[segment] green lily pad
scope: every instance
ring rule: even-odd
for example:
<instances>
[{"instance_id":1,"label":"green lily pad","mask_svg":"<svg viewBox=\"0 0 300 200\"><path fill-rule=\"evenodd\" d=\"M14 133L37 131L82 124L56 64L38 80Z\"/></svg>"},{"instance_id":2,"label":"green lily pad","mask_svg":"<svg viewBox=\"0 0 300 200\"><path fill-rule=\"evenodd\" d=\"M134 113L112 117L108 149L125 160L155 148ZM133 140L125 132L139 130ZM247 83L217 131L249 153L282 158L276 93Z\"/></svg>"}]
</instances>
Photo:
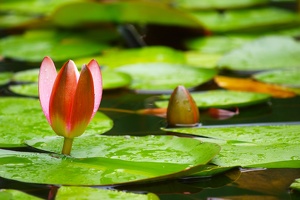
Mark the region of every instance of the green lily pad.
<instances>
[{"instance_id":1,"label":"green lily pad","mask_svg":"<svg viewBox=\"0 0 300 200\"><path fill-rule=\"evenodd\" d=\"M49 0L45 1L41 0L28 0L24 1L20 0L15 0L11 1L2 1L0 10L2 11L11 12L15 12L30 15L34 15L38 14L43 15L47 15L52 12L58 7L63 5L67 3L78 1L85 1L83 0L60 0L62 1Z\"/></svg>"},{"instance_id":2,"label":"green lily pad","mask_svg":"<svg viewBox=\"0 0 300 200\"><path fill-rule=\"evenodd\" d=\"M24 26L37 21L40 20L35 16L29 16L23 15L9 14L5 15L3 14L1 15L0 13L0 28L11 28L15 27Z\"/></svg>"},{"instance_id":3,"label":"green lily pad","mask_svg":"<svg viewBox=\"0 0 300 200\"><path fill-rule=\"evenodd\" d=\"M215 36L196 38L188 40L186 43L187 48L199 51L203 53L211 53L215 54L217 53L221 54L225 53L246 43L253 40L256 36L244 35L229 35L227 36Z\"/></svg>"},{"instance_id":4,"label":"green lily pad","mask_svg":"<svg viewBox=\"0 0 300 200\"><path fill-rule=\"evenodd\" d=\"M289 37L277 36L270 36L268 37L263 37L246 44L239 48L235 49L228 53L223 57L219 60L218 65L220 68L224 68L232 70L243 71L253 71L275 69L279 68L283 68L300 67L300 57L298 56L300 53L300 43Z\"/></svg>"},{"instance_id":5,"label":"green lily pad","mask_svg":"<svg viewBox=\"0 0 300 200\"><path fill-rule=\"evenodd\" d=\"M0 192L0 199L3 200L15 200L19 199L26 200L42 200L42 199L25 193L17 190L9 189L1 189Z\"/></svg>"},{"instance_id":6,"label":"green lily pad","mask_svg":"<svg viewBox=\"0 0 300 200\"><path fill-rule=\"evenodd\" d=\"M65 62L67 60L71 58L75 58L93 55L98 53L108 46L102 42L101 43L94 39L90 37L85 37L82 35L70 32L66 32L44 31L39 30L37 31L27 31L24 35L10 36L6 37L0 40L0 45L1 55L8 58L12 58L18 60L23 60L35 62L40 62L47 55L51 57L55 62L61 61Z\"/></svg>"},{"instance_id":7,"label":"green lily pad","mask_svg":"<svg viewBox=\"0 0 300 200\"><path fill-rule=\"evenodd\" d=\"M186 61L187 65L194 66L192 67L209 68L216 68L218 60L223 56L222 54L204 53L199 52L195 51L186 51L185 53Z\"/></svg>"},{"instance_id":8,"label":"green lily pad","mask_svg":"<svg viewBox=\"0 0 300 200\"><path fill-rule=\"evenodd\" d=\"M0 147L20 147L24 146L24 141L34 138L40 138L48 136L55 135L54 131L52 130L50 126L47 122L45 117L42 111L39 101L35 99L23 98L2 97L0 100L0 117L1 121L0 130ZM102 113L98 112L92 120L87 129L85 133L88 134L100 134L105 132L112 128L113 124L112 120Z\"/></svg>"},{"instance_id":9,"label":"green lily pad","mask_svg":"<svg viewBox=\"0 0 300 200\"><path fill-rule=\"evenodd\" d=\"M300 191L300 177L299 179L295 179L295 180L290 186L290 188L295 190Z\"/></svg>"},{"instance_id":10,"label":"green lily pad","mask_svg":"<svg viewBox=\"0 0 300 200\"><path fill-rule=\"evenodd\" d=\"M124 23L152 24L170 25L177 26L196 27L201 28L201 24L195 19L184 12L182 12L162 3L154 2L126 1L128 2L121 1L119 2L108 2L104 4L95 2L85 2L71 3L60 7L54 12L52 16L52 20L56 25L68 27L77 26L81 25L85 23L99 23L103 22ZM82 14L74 15L74 12L78 11L79 9Z\"/></svg>"},{"instance_id":11,"label":"green lily pad","mask_svg":"<svg viewBox=\"0 0 300 200\"><path fill-rule=\"evenodd\" d=\"M57 200L61 200L88 199L92 199L113 200L128 200L126 199L135 200L159 200L158 196L152 193L144 194L138 194L132 193L113 190L107 190L95 188L85 187L67 186L63 186L61 187L60 187L57 193L55 199Z\"/></svg>"},{"instance_id":12,"label":"green lily pad","mask_svg":"<svg viewBox=\"0 0 300 200\"><path fill-rule=\"evenodd\" d=\"M175 0L174 2L176 6L181 8L188 9L228 9L245 7L257 5L266 4L270 1L266 0L242 0L244 1L238 0L200 0L202 1L196 0Z\"/></svg>"},{"instance_id":13,"label":"green lily pad","mask_svg":"<svg viewBox=\"0 0 300 200\"><path fill-rule=\"evenodd\" d=\"M118 71L129 74L132 78L132 82L130 86L131 89L141 91L171 91L179 85L183 85L187 88L195 87L204 83L212 79L217 73L217 71L213 69L206 69L200 68L190 67L186 65L170 64L166 63L144 63L142 64L135 64L123 66L116 69Z\"/></svg>"},{"instance_id":14,"label":"green lily pad","mask_svg":"<svg viewBox=\"0 0 300 200\"><path fill-rule=\"evenodd\" d=\"M202 92L197 92L191 93L191 94L195 101L197 106L203 109L212 107L219 108L242 107L261 103L268 101L270 99L270 95L267 94L248 92L231 91L225 90L210 90L212 91ZM168 100L160 101L162 100L154 102L156 106L164 108L168 107ZM162 95L161 98L164 99L169 99L170 95Z\"/></svg>"},{"instance_id":15,"label":"green lily pad","mask_svg":"<svg viewBox=\"0 0 300 200\"><path fill-rule=\"evenodd\" d=\"M166 131L179 133L196 135L206 137L204 138L198 138L203 141L216 143L220 145L222 149L220 153L211 161L214 164L225 167L241 166L246 167L286 168L300 168L300 144L298 138L300 131L300 125L279 125L277 126L251 126L229 127L225 127L207 128L203 127L195 128L165 129Z\"/></svg>"},{"instance_id":16,"label":"green lily pad","mask_svg":"<svg viewBox=\"0 0 300 200\"><path fill-rule=\"evenodd\" d=\"M13 74L14 73L8 72L0 72L0 85L2 85L7 84L10 80Z\"/></svg>"},{"instance_id":17,"label":"green lily pad","mask_svg":"<svg viewBox=\"0 0 300 200\"><path fill-rule=\"evenodd\" d=\"M173 49L169 47L159 46L152 46L150 47L146 47L134 49L114 50L106 51L103 55L99 57L99 63L104 66L111 68L119 67L125 65L138 63L159 62L168 63L181 64L185 63L185 57L183 53L183 52ZM86 62L90 60L90 58L83 60ZM81 63L85 63L83 62L81 61Z\"/></svg>"},{"instance_id":18,"label":"green lily pad","mask_svg":"<svg viewBox=\"0 0 300 200\"><path fill-rule=\"evenodd\" d=\"M30 83L28 84L10 85L9 88L13 93L29 96L34 96L38 97L38 86L37 81L38 83L39 68L27 70L16 72L12 78L12 80L17 82ZM104 90L113 89L129 86L131 82L131 77L127 74L110 70L104 69L106 70L102 70L103 88Z\"/></svg>"},{"instance_id":19,"label":"green lily pad","mask_svg":"<svg viewBox=\"0 0 300 200\"><path fill-rule=\"evenodd\" d=\"M254 78L259 81L268 83L282 85L292 87L300 87L300 69L296 68L294 69L274 70L271 71L261 72L254 75Z\"/></svg>"},{"instance_id":20,"label":"green lily pad","mask_svg":"<svg viewBox=\"0 0 300 200\"><path fill-rule=\"evenodd\" d=\"M262 30L269 30L270 28L282 25L292 24L299 23L299 16L295 13L283 9L268 7L264 8L244 9L232 10L228 10L223 13L220 13L216 11L212 11L202 12L204 11L191 12L191 15L195 17L200 22L208 29L215 32L223 32L243 30L254 31L257 29Z\"/></svg>"},{"instance_id":21,"label":"green lily pad","mask_svg":"<svg viewBox=\"0 0 300 200\"><path fill-rule=\"evenodd\" d=\"M76 150L75 142L72 152L72 156L77 156L81 158L69 157L57 154L51 155L47 154L18 152L0 150L0 176L5 178L27 182L45 184L84 185L104 185L119 184L140 181L159 180L183 176L197 172L197 170L207 163L219 152L220 148L217 144L211 143L206 143L190 138L183 138L172 136L149 136L141 137L119 136L108 136L92 135L87 143L95 145L95 146L85 144L79 141L77 144L81 149ZM83 140L88 141L85 137L78 137ZM48 148L47 145L52 143L48 143L42 148ZM88 155L89 157L83 158L79 154L84 156ZM93 152L90 156L87 152ZM94 153L92 149L98 151ZM92 157L96 155L101 157Z\"/></svg>"}]
</instances>

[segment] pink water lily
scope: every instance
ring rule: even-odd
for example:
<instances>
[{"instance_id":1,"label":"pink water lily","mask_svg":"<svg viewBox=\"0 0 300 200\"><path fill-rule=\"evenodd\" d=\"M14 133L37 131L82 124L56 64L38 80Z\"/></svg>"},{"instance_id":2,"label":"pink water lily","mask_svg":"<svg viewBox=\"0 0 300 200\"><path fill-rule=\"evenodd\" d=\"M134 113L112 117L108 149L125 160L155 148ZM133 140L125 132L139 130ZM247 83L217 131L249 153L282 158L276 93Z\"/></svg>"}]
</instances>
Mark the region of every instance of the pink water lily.
<instances>
[{"instance_id":1,"label":"pink water lily","mask_svg":"<svg viewBox=\"0 0 300 200\"><path fill-rule=\"evenodd\" d=\"M40 68L38 85L39 89L39 96L42 109L46 117L48 122L56 134L64 137L65 141L63 149L63 154L70 154L73 138L79 136L83 133L98 109L102 96L102 78L100 68L96 60L91 60L88 64L83 66L81 72L79 73L75 64L72 60L67 61L63 66L58 73L52 60L50 57L45 57Z\"/></svg>"}]
</instances>

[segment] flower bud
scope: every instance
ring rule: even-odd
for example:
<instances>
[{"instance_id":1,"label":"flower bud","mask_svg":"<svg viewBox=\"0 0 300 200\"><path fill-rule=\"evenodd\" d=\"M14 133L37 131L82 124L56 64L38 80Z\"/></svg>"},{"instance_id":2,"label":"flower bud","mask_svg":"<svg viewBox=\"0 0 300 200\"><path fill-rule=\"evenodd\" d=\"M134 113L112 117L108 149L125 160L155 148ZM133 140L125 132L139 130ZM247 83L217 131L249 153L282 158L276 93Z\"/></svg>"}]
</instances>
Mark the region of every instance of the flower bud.
<instances>
[{"instance_id":1,"label":"flower bud","mask_svg":"<svg viewBox=\"0 0 300 200\"><path fill-rule=\"evenodd\" d=\"M168 108L167 109L167 121L168 127L189 126L197 126L199 123L199 111L197 106L194 100L187 89L183 86L182 87L181 85L176 87L171 96L169 100Z\"/></svg>"}]
</instances>

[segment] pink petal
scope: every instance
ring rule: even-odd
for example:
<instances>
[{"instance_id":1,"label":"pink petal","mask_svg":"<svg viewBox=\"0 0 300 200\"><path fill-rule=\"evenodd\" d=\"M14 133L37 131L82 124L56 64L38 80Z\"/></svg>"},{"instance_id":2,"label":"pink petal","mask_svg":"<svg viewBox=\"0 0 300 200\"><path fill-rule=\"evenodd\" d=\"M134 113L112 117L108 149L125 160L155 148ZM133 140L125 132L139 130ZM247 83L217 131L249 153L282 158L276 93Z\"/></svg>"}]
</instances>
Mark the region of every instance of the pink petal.
<instances>
[{"instance_id":1,"label":"pink petal","mask_svg":"<svg viewBox=\"0 0 300 200\"><path fill-rule=\"evenodd\" d=\"M102 90L103 92L102 83L102 77L99 64L98 64L96 60L94 60L94 59L90 61L87 66L91 72L93 81L94 89L94 106L92 118L94 116L98 109L99 108L102 96Z\"/></svg>"},{"instance_id":2,"label":"pink petal","mask_svg":"<svg viewBox=\"0 0 300 200\"><path fill-rule=\"evenodd\" d=\"M52 90L57 74L55 66L51 58L49 57L45 57L42 62L39 73L38 87L40 103L43 111L47 119L49 124L52 124L50 123L49 110L49 105L50 97Z\"/></svg>"},{"instance_id":3,"label":"pink petal","mask_svg":"<svg viewBox=\"0 0 300 200\"><path fill-rule=\"evenodd\" d=\"M56 79L54 83L49 105L49 110L50 120L52 128L57 134L62 136L67 137L70 127L69 123L71 114L71 110L74 100L77 84L78 71L73 61L71 60L65 63L59 72Z\"/></svg>"},{"instance_id":4,"label":"pink petal","mask_svg":"<svg viewBox=\"0 0 300 200\"><path fill-rule=\"evenodd\" d=\"M84 65L81 72L78 83L74 99L73 106L71 111L70 124L70 132L68 136L69 137L71 138L79 136L84 132L92 117L94 108L94 89L92 72L90 70L86 65Z\"/></svg>"},{"instance_id":5,"label":"pink petal","mask_svg":"<svg viewBox=\"0 0 300 200\"><path fill-rule=\"evenodd\" d=\"M221 120L227 119L239 114L239 109L237 108L236 107L234 111L230 110L221 109L215 108L211 108L209 109L208 110L208 114L213 118Z\"/></svg>"}]
</instances>

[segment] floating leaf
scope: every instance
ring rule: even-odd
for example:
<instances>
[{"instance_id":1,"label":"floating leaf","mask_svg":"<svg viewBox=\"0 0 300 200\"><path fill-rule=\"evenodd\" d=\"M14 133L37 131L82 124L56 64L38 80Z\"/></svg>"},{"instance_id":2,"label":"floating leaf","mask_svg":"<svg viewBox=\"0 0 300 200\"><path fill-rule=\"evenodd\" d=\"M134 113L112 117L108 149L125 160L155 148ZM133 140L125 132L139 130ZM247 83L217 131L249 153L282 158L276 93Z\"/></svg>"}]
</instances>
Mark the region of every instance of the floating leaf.
<instances>
[{"instance_id":1,"label":"floating leaf","mask_svg":"<svg viewBox=\"0 0 300 200\"><path fill-rule=\"evenodd\" d=\"M149 136L141 137L119 136L106 136L95 135L87 137L80 137L75 140L72 152L73 157L67 157L59 154L53 155L34 153L17 152L0 150L0 176L2 177L25 182L49 184L90 185L106 185L140 181L156 180L177 177L187 175L196 172L219 152L220 148L217 144L209 143L204 143L191 138L183 138L172 136ZM59 142L60 138L52 139L46 139L36 143L37 146L42 146L43 149L50 149L56 151L55 145Z\"/></svg>"},{"instance_id":2,"label":"floating leaf","mask_svg":"<svg viewBox=\"0 0 300 200\"><path fill-rule=\"evenodd\" d=\"M271 27L296 23L298 23L300 18L297 14L283 9L268 7L264 7L262 8L248 9L228 10L221 13L216 11L212 11L202 12L204 11L191 12L191 15L197 19L208 29L215 32L221 32L242 30L246 29L252 31L256 29L262 29L267 30Z\"/></svg>"},{"instance_id":3,"label":"floating leaf","mask_svg":"<svg viewBox=\"0 0 300 200\"><path fill-rule=\"evenodd\" d=\"M244 1L236 0L200 0L202 1L194 0L176 0L172 2L174 2L176 6L186 9L228 9L245 7L257 5L266 4L270 1L267 0L242 0Z\"/></svg>"},{"instance_id":4,"label":"floating leaf","mask_svg":"<svg viewBox=\"0 0 300 200\"><path fill-rule=\"evenodd\" d=\"M38 20L36 16L28 16L11 14L3 15L0 14L0 28L4 29L5 28L11 28L16 27L25 26L34 22Z\"/></svg>"},{"instance_id":5,"label":"floating leaf","mask_svg":"<svg viewBox=\"0 0 300 200\"><path fill-rule=\"evenodd\" d=\"M244 45L239 48L233 50L225 55L219 60L218 65L221 68L240 71L254 71L274 69L281 68L300 67L300 57L298 56L300 53L300 43L289 37L279 36L270 36L268 37L263 37L259 39L255 40Z\"/></svg>"},{"instance_id":6,"label":"floating leaf","mask_svg":"<svg viewBox=\"0 0 300 200\"><path fill-rule=\"evenodd\" d=\"M295 180L290 186L290 188L295 190L300 191L300 178L296 179Z\"/></svg>"},{"instance_id":7,"label":"floating leaf","mask_svg":"<svg viewBox=\"0 0 300 200\"><path fill-rule=\"evenodd\" d=\"M46 119L43 114L39 101L34 99L4 97L0 99L0 147L19 147L24 146L23 141L34 138L41 138L46 136L50 136L55 134L46 121ZM109 130L112 126L112 120L102 113L98 112L93 119L89 125L85 133L88 134L100 134L105 132Z\"/></svg>"},{"instance_id":8,"label":"floating leaf","mask_svg":"<svg viewBox=\"0 0 300 200\"><path fill-rule=\"evenodd\" d=\"M239 47L248 42L252 41L255 37L256 36L244 35L229 35L225 36L213 36L196 38L188 40L186 43L187 48L199 51L203 53L217 54L218 53L225 53L235 48Z\"/></svg>"},{"instance_id":9,"label":"floating leaf","mask_svg":"<svg viewBox=\"0 0 300 200\"><path fill-rule=\"evenodd\" d=\"M9 86L9 90L15 93L20 95L29 96L38 97L38 84L36 83L32 83L28 84L12 85Z\"/></svg>"},{"instance_id":10,"label":"floating leaf","mask_svg":"<svg viewBox=\"0 0 300 200\"><path fill-rule=\"evenodd\" d=\"M212 54L208 53L208 54L195 51L187 51L185 52L186 62L187 64L194 67L209 68L216 68L218 60L224 55L220 54Z\"/></svg>"},{"instance_id":11,"label":"floating leaf","mask_svg":"<svg viewBox=\"0 0 300 200\"><path fill-rule=\"evenodd\" d=\"M25 193L17 190L9 189L1 189L0 192L0 199L3 200L15 200L19 199L26 200L42 200L42 199Z\"/></svg>"},{"instance_id":12,"label":"floating leaf","mask_svg":"<svg viewBox=\"0 0 300 200\"><path fill-rule=\"evenodd\" d=\"M204 83L212 79L216 75L217 71L212 69L205 69L190 67L185 65L181 65L162 63L146 63L142 64L136 64L123 66L116 69L116 70L121 72L128 73L133 78L130 88L136 90L154 91L171 91L179 85L183 85L187 88L195 87Z\"/></svg>"},{"instance_id":13,"label":"floating leaf","mask_svg":"<svg viewBox=\"0 0 300 200\"><path fill-rule=\"evenodd\" d=\"M167 25L179 26L192 27L201 27L200 23L192 17L185 13L163 4L154 2L141 2L135 1L131 2L129 1L125 2L119 1L121 2L111 2L103 3L91 2L73 3L59 7L53 14L52 17L53 22L58 25L68 27L77 26L81 25L85 23L99 23L103 22L124 23L156 24ZM80 11L81 14L74 15L75 11Z\"/></svg>"},{"instance_id":14,"label":"floating leaf","mask_svg":"<svg viewBox=\"0 0 300 200\"><path fill-rule=\"evenodd\" d=\"M300 133L300 125L279 125L277 126L251 126L229 127L206 128L204 127L194 128L186 129L188 128L174 129L165 129L166 131L180 133L189 134L207 137L209 138L200 138L200 140L205 141L218 143L222 148L221 152L211 161L214 164L225 167L241 166L246 167L256 167L279 168L300 168L300 147L298 137Z\"/></svg>"},{"instance_id":15,"label":"floating leaf","mask_svg":"<svg viewBox=\"0 0 300 200\"><path fill-rule=\"evenodd\" d=\"M138 194L132 193L113 190L107 190L95 188L87 187L66 186L61 186L63 187L60 187L57 193L55 198L56 200L77 199L92 199L123 200L129 199L132 200L159 200L158 196L152 193L144 194Z\"/></svg>"},{"instance_id":16,"label":"floating leaf","mask_svg":"<svg viewBox=\"0 0 300 200\"><path fill-rule=\"evenodd\" d=\"M135 49L115 50L106 51L100 58L99 56L99 61L101 61L101 64L110 68L120 67L121 66L131 64L139 63L158 62L168 63L181 64L185 63L185 58L183 52L173 49L169 47L161 46L151 46L147 47L139 48Z\"/></svg>"},{"instance_id":17,"label":"floating leaf","mask_svg":"<svg viewBox=\"0 0 300 200\"><path fill-rule=\"evenodd\" d=\"M293 97L297 94L294 91L288 88L276 85L275 85L259 82L249 78L235 78L223 76L216 76L214 79L215 81L220 87L225 88L230 90L243 91L257 92L260 93L268 94L274 97L279 98L288 98Z\"/></svg>"},{"instance_id":18,"label":"floating leaf","mask_svg":"<svg viewBox=\"0 0 300 200\"><path fill-rule=\"evenodd\" d=\"M191 94L195 101L197 106L200 108L211 108L209 107L221 108L240 107L252 105L265 102L269 100L270 96L266 94L255 93L249 92L240 92L236 91L220 90L210 90L212 91L202 92L197 92L191 93ZM168 101L166 100L164 101L157 101L156 100L155 105L162 108L166 108L168 105ZM163 94L162 99L168 99L170 95L164 95Z\"/></svg>"},{"instance_id":19,"label":"floating leaf","mask_svg":"<svg viewBox=\"0 0 300 200\"><path fill-rule=\"evenodd\" d=\"M254 75L254 78L259 81L268 83L282 85L290 87L300 87L300 68L295 68L295 69L275 70L258 73Z\"/></svg>"},{"instance_id":20,"label":"floating leaf","mask_svg":"<svg viewBox=\"0 0 300 200\"><path fill-rule=\"evenodd\" d=\"M8 72L0 72L0 85L2 85L7 84L10 80L13 74L14 73Z\"/></svg>"},{"instance_id":21,"label":"floating leaf","mask_svg":"<svg viewBox=\"0 0 300 200\"><path fill-rule=\"evenodd\" d=\"M39 30L40 31L27 31L25 34L16 36L10 36L0 39L0 45L1 55L8 58L12 58L18 60L23 60L35 62L40 62L46 55L50 56L57 62L66 60L71 58L82 57L96 54L107 47L107 45L96 40L90 37L85 37L76 33L68 32L43 31Z\"/></svg>"}]
</instances>

